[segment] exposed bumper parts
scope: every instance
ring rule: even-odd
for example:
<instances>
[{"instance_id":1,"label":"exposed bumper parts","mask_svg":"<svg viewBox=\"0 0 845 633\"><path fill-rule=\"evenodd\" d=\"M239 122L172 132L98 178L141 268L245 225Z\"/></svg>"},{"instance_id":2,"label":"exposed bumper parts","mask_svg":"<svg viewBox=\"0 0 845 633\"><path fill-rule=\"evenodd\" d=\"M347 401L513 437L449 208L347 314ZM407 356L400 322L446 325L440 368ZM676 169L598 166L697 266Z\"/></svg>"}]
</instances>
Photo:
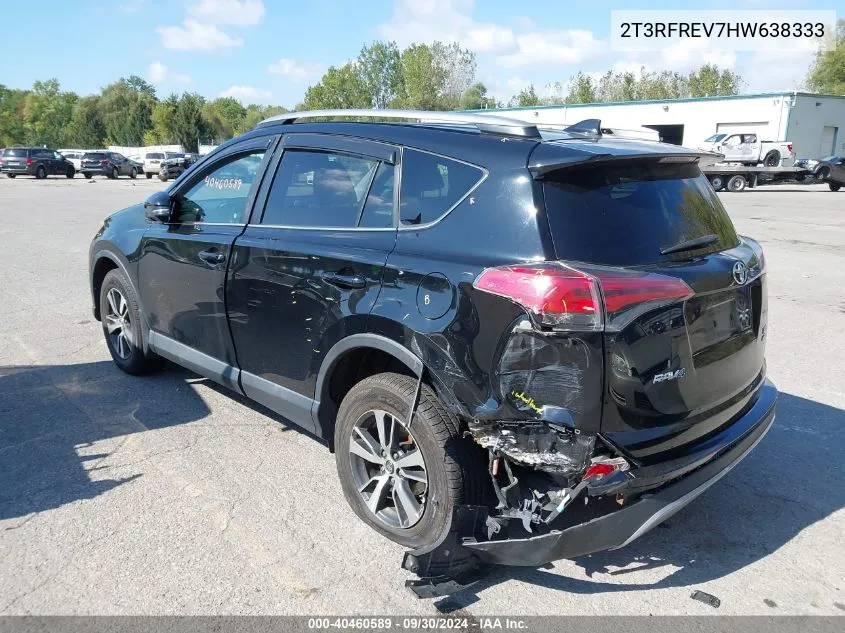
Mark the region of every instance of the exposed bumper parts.
<instances>
[{"instance_id":1,"label":"exposed bumper parts","mask_svg":"<svg viewBox=\"0 0 845 633\"><path fill-rule=\"evenodd\" d=\"M461 506L454 514L450 526L435 546L406 554L403 567L424 576L427 571L455 576L454 564L447 565L439 544L460 544L463 550L471 552L477 560L472 565L462 554L460 567L464 575L481 563L537 567L555 560L576 557L599 551L624 547L672 516L704 492L737 465L762 439L773 423L777 393L775 386L766 379L754 405L723 434L730 438L710 460L677 479L643 495L629 505L584 523L527 538L490 539L480 526L484 526L488 509L480 506ZM437 583L430 578L421 582L429 593ZM418 594L419 581L409 583Z\"/></svg>"}]
</instances>

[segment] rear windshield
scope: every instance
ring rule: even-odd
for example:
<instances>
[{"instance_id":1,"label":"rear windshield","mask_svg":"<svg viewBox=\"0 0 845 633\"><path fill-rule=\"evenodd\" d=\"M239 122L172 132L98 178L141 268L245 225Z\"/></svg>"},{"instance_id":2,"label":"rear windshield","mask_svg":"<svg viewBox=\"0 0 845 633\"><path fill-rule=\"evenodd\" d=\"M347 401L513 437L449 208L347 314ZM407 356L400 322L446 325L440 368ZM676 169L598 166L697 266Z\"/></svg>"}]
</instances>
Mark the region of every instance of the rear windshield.
<instances>
[{"instance_id":1,"label":"rear windshield","mask_svg":"<svg viewBox=\"0 0 845 633\"><path fill-rule=\"evenodd\" d=\"M84 159L93 160L99 160L107 158L106 153L90 152L84 155Z\"/></svg>"},{"instance_id":2,"label":"rear windshield","mask_svg":"<svg viewBox=\"0 0 845 633\"><path fill-rule=\"evenodd\" d=\"M695 164L662 164L651 161L638 161L622 164L561 170L544 181L545 200L557 256L564 259L621 266L635 266L706 254L737 246L738 238L732 223L714 190ZM718 235L718 242L693 250L661 255L661 250L688 240L711 234Z\"/></svg>"},{"instance_id":3,"label":"rear windshield","mask_svg":"<svg viewBox=\"0 0 845 633\"><path fill-rule=\"evenodd\" d=\"M28 150L26 149L5 149L5 156L10 157L26 157Z\"/></svg>"},{"instance_id":4,"label":"rear windshield","mask_svg":"<svg viewBox=\"0 0 845 633\"><path fill-rule=\"evenodd\" d=\"M159 160L164 158L164 155L161 153L149 153L145 155L147 159L159 159Z\"/></svg>"}]
</instances>

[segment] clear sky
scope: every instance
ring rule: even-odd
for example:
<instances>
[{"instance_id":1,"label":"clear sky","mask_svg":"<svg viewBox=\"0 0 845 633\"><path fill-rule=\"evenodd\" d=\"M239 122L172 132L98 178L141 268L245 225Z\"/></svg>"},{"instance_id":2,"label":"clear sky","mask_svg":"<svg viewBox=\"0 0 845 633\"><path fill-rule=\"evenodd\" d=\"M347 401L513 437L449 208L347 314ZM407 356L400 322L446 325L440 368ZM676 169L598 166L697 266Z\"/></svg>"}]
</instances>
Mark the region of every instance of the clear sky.
<instances>
[{"instance_id":1,"label":"clear sky","mask_svg":"<svg viewBox=\"0 0 845 633\"><path fill-rule=\"evenodd\" d=\"M505 100L531 82L540 90L551 81L565 83L574 72L600 73L608 69L688 70L708 61L739 71L746 79L746 92L798 89L813 56L807 53L732 53L705 49L680 52L621 53L609 50L610 9L772 9L843 9L842 0L713 0L687 4L678 2L601 0L597 2L562 0L123 0L44 0L38 3L5 0L2 9L4 62L0 67L0 83L17 88L29 87L35 79L58 78L64 88L84 94L95 92L120 76L139 74L154 84L160 96L189 89L210 98L229 94L243 101L294 106L328 66L341 64L356 57L361 46L377 39L391 39L403 46L413 41L458 41L478 54L478 77L496 97Z\"/></svg>"}]
</instances>

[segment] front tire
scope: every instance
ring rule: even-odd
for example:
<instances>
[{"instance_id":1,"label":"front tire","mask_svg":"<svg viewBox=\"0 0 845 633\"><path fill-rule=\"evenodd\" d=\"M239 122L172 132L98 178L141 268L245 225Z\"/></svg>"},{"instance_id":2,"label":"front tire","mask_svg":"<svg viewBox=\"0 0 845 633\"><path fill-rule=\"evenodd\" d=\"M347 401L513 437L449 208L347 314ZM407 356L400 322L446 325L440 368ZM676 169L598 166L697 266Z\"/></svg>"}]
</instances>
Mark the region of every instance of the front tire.
<instances>
[{"instance_id":1,"label":"front tire","mask_svg":"<svg viewBox=\"0 0 845 633\"><path fill-rule=\"evenodd\" d=\"M150 172L148 172L145 174L147 179L152 179L154 174Z\"/></svg>"},{"instance_id":2,"label":"front tire","mask_svg":"<svg viewBox=\"0 0 845 633\"><path fill-rule=\"evenodd\" d=\"M136 179L137 175L137 170L134 168L132 168L129 174L130 179Z\"/></svg>"},{"instance_id":3,"label":"front tire","mask_svg":"<svg viewBox=\"0 0 845 633\"><path fill-rule=\"evenodd\" d=\"M145 374L159 369L162 365L161 358L152 353L144 353L142 339L142 323L139 303L133 287L121 270L115 269L107 273L103 281L100 293L100 315L108 349L115 363L122 371L134 375Z\"/></svg>"},{"instance_id":4,"label":"front tire","mask_svg":"<svg viewBox=\"0 0 845 633\"><path fill-rule=\"evenodd\" d=\"M118 179L119 177L119 170L115 167L113 167L110 173L110 178L113 179Z\"/></svg>"},{"instance_id":5,"label":"front tire","mask_svg":"<svg viewBox=\"0 0 845 633\"><path fill-rule=\"evenodd\" d=\"M69 167L66 172L66 178L71 179L75 178L75 170L73 167Z\"/></svg>"},{"instance_id":6,"label":"front tire","mask_svg":"<svg viewBox=\"0 0 845 633\"><path fill-rule=\"evenodd\" d=\"M168 180L168 175L165 173L159 173L158 177L160 181L165 182Z\"/></svg>"},{"instance_id":7,"label":"front tire","mask_svg":"<svg viewBox=\"0 0 845 633\"><path fill-rule=\"evenodd\" d=\"M711 176L710 181L711 185L715 191L720 191L724 186L724 181L722 176Z\"/></svg>"},{"instance_id":8,"label":"front tire","mask_svg":"<svg viewBox=\"0 0 845 633\"><path fill-rule=\"evenodd\" d=\"M372 528L393 541L408 547L419 547L433 543L445 528L455 505L481 503L487 479L487 466L480 448L462 436L459 420L444 408L429 385L423 384L417 409L410 430L406 424L408 409L416 388L416 378L394 373L383 373L366 378L354 386L343 400L338 413L334 437L337 469L346 500L357 516Z\"/></svg>"},{"instance_id":9,"label":"front tire","mask_svg":"<svg viewBox=\"0 0 845 633\"><path fill-rule=\"evenodd\" d=\"M91 173L87 173L83 172L84 179L85 178L90 180L92 178L92 174Z\"/></svg>"},{"instance_id":10,"label":"front tire","mask_svg":"<svg viewBox=\"0 0 845 633\"><path fill-rule=\"evenodd\" d=\"M832 183L828 183L830 191L836 192L840 190L841 186L840 184Z\"/></svg>"},{"instance_id":11,"label":"front tire","mask_svg":"<svg viewBox=\"0 0 845 633\"><path fill-rule=\"evenodd\" d=\"M7 176L10 179L14 179L16 176L16 174L8 173Z\"/></svg>"}]
</instances>

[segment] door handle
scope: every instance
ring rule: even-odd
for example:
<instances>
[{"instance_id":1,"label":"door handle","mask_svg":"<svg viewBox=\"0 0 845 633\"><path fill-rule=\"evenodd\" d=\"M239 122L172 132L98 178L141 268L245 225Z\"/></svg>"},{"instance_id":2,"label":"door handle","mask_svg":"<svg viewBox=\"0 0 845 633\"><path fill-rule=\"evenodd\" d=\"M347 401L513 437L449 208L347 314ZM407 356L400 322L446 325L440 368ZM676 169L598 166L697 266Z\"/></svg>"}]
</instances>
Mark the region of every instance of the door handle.
<instances>
[{"instance_id":1,"label":"door handle","mask_svg":"<svg viewBox=\"0 0 845 633\"><path fill-rule=\"evenodd\" d=\"M363 276L354 274L345 274L337 272L326 272L321 275L323 280L331 284L342 288L353 289L360 289L366 287L367 283L365 278Z\"/></svg>"},{"instance_id":2,"label":"door handle","mask_svg":"<svg viewBox=\"0 0 845 633\"><path fill-rule=\"evenodd\" d=\"M205 262L209 264L214 265L219 264L225 262L226 258L224 254L220 252L216 249L211 249L199 252L198 257Z\"/></svg>"}]
</instances>

